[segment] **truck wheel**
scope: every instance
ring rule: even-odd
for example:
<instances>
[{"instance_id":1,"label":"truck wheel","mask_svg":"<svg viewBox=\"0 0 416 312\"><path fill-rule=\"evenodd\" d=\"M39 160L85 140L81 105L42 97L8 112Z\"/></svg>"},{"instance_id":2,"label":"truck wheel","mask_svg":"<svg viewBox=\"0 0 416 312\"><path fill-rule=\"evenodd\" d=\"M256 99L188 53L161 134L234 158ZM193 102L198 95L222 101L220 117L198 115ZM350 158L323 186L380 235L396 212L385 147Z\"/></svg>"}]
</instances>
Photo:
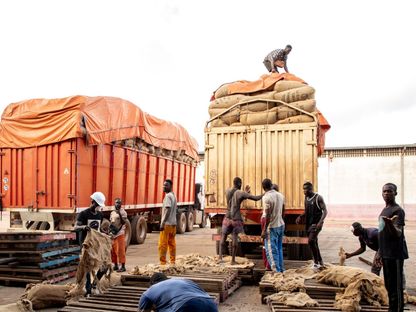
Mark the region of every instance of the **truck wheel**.
<instances>
[{"instance_id":1,"label":"truck wheel","mask_svg":"<svg viewBox=\"0 0 416 312\"><path fill-rule=\"evenodd\" d=\"M178 234L182 234L185 233L187 225L187 220L186 216L184 212L181 212L179 216L177 222L177 232Z\"/></svg>"},{"instance_id":2,"label":"truck wheel","mask_svg":"<svg viewBox=\"0 0 416 312\"><path fill-rule=\"evenodd\" d=\"M203 214L202 219L202 221L199 225L200 228L205 228L207 225L207 215Z\"/></svg>"},{"instance_id":3,"label":"truck wheel","mask_svg":"<svg viewBox=\"0 0 416 312\"><path fill-rule=\"evenodd\" d=\"M133 244L143 244L146 238L147 232L147 224L146 220L143 216L139 216L137 215L133 217L131 225L132 231L132 236L131 240Z\"/></svg>"},{"instance_id":4,"label":"truck wheel","mask_svg":"<svg viewBox=\"0 0 416 312\"><path fill-rule=\"evenodd\" d=\"M132 230L130 221L127 219L125 223L125 245L126 251L131 241L132 234Z\"/></svg>"},{"instance_id":5,"label":"truck wheel","mask_svg":"<svg viewBox=\"0 0 416 312\"><path fill-rule=\"evenodd\" d=\"M194 222L194 214L191 212L189 212L187 216L187 220L186 229L187 232L191 232L193 230Z\"/></svg>"},{"instance_id":6,"label":"truck wheel","mask_svg":"<svg viewBox=\"0 0 416 312\"><path fill-rule=\"evenodd\" d=\"M48 222L43 221L43 223L42 221L39 227L39 230L49 230L50 228L50 226Z\"/></svg>"}]
</instances>

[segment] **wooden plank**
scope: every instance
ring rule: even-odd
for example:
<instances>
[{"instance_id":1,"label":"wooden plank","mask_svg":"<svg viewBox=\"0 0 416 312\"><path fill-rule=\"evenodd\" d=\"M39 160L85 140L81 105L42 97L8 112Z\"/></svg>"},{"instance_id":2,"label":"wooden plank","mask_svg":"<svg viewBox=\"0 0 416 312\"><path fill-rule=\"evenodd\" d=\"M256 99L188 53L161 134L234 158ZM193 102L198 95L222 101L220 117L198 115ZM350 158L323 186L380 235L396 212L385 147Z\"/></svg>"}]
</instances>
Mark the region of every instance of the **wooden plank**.
<instances>
[{"instance_id":1,"label":"wooden plank","mask_svg":"<svg viewBox=\"0 0 416 312\"><path fill-rule=\"evenodd\" d=\"M114 302L110 305L106 304L102 304L90 302L74 302L72 303L71 303L70 307L78 307L85 308L87 312L88 310L89 312L92 307L92 309L96 308L101 309L107 311L122 311L137 312L138 308L138 306L137 305L133 306L121 306L117 304L119 303Z\"/></svg>"},{"instance_id":2,"label":"wooden plank","mask_svg":"<svg viewBox=\"0 0 416 312\"><path fill-rule=\"evenodd\" d=\"M14 261L18 258L14 257L9 257L7 258L0 258L0 264L6 264Z\"/></svg>"},{"instance_id":3,"label":"wooden plank","mask_svg":"<svg viewBox=\"0 0 416 312\"><path fill-rule=\"evenodd\" d=\"M41 268L45 268L58 265L65 263L71 262L76 260L79 259L79 255L70 255L72 256L67 256L63 258L55 259L44 262L43 263L39 263L39 267Z\"/></svg>"}]
</instances>

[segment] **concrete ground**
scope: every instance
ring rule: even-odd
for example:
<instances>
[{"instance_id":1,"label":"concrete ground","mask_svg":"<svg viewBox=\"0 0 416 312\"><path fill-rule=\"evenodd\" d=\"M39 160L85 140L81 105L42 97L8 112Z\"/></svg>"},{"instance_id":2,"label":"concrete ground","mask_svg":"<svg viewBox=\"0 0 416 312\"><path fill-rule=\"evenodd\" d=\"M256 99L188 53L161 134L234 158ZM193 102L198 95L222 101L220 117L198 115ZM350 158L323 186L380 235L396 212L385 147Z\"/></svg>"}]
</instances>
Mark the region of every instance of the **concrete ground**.
<instances>
[{"instance_id":1,"label":"concrete ground","mask_svg":"<svg viewBox=\"0 0 416 312\"><path fill-rule=\"evenodd\" d=\"M338 262L338 252L341 245L348 252L352 252L359 247L358 240L354 237L349 230L352 221L334 221L328 220L325 224L319 239L321 251L324 261L334 263ZM196 226L192 232L177 236L177 254L199 253L203 255L215 255L215 243L211 240L211 236L215 231L208 228L201 229ZM262 305L258 287L254 286L243 286L224 303L220 304L219 311L224 312L240 311L251 312L264 312L269 311L266 305ZM130 246L127 252L127 270L132 269L134 266L158 262L157 248L158 232L148 234L145 244L139 245L134 245ZM416 288L416 271L412 270L416 264L416 222L407 222L405 230L410 257L405 263L405 269L407 284L407 288L414 292ZM16 302L19 297L24 291L24 287L12 287L0 286L0 305ZM352 266L361 267L369 270L371 268L356 258L347 260L346 264ZM375 253L372 251L367 251L361 256L371 261ZM364 226L375 226L375 224L362 222Z\"/></svg>"}]
</instances>

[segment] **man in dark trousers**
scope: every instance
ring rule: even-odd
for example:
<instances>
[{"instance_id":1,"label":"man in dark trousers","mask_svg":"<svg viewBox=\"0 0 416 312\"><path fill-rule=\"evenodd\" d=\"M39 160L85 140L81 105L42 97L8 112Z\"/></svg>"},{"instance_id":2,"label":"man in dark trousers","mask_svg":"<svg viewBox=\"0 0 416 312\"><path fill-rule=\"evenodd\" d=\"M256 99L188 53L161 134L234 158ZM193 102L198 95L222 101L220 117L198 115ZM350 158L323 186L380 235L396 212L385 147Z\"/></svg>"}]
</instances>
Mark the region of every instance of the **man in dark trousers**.
<instances>
[{"instance_id":1,"label":"man in dark trousers","mask_svg":"<svg viewBox=\"0 0 416 312\"><path fill-rule=\"evenodd\" d=\"M313 193L313 186L311 182L306 182L303 186L304 196L305 194L305 200L304 205L305 209L304 214L298 216L296 220L296 224L299 224L304 217L305 219L306 231L308 235L308 243L312 252L313 258L314 259L313 268L315 270L319 270L324 266L323 261L320 252L318 242L318 236L323 226L324 220L327 215L327 211L326 206L322 197L317 193Z\"/></svg>"},{"instance_id":2,"label":"man in dark trousers","mask_svg":"<svg viewBox=\"0 0 416 312\"><path fill-rule=\"evenodd\" d=\"M346 259L362 254L366 250L366 246L375 251L376 251L373 261L371 272L377 275L380 275L381 267L382 267L381 258L379 257L378 250L379 249L378 236L379 233L377 228L363 228L360 222L354 222L351 227L351 230L354 236L358 237L360 244L360 248L355 251L351 253L346 253Z\"/></svg>"},{"instance_id":3,"label":"man in dark trousers","mask_svg":"<svg viewBox=\"0 0 416 312\"><path fill-rule=\"evenodd\" d=\"M81 247L86 237L87 233L91 229L100 230L101 223L103 219L103 216L100 210L101 207L105 207L105 195L101 192L95 192L90 196L91 200L91 204L89 208L81 211L77 217L77 221L74 230L76 231L80 231L80 242ZM91 295L92 291L91 276L89 272L86 275L86 292L87 296ZM99 271L97 274L98 280L106 273Z\"/></svg>"},{"instance_id":4,"label":"man in dark trousers","mask_svg":"<svg viewBox=\"0 0 416 312\"><path fill-rule=\"evenodd\" d=\"M408 259L408 252L404 233L405 219L405 211L396 203L395 198L397 194L397 186L392 183L386 183L382 189L382 195L386 205L379 217L379 253L383 263L383 273L385 286L388 292L389 300L389 311L404 311L404 292L403 269L404 259Z\"/></svg>"},{"instance_id":5,"label":"man in dark trousers","mask_svg":"<svg viewBox=\"0 0 416 312\"><path fill-rule=\"evenodd\" d=\"M233 188L226 190L227 212L222 224L221 238L219 254L219 260L222 261L223 250L228 235L232 233L232 259L231 264L236 264L235 259L237 251L238 239L238 234L244 232L243 226L244 226L243 220L241 214L240 208L241 204L244 200L249 199L257 201L261 199L263 195L255 196L250 193L250 188L247 184L244 191L241 190L242 185L242 181L240 177L235 177L233 181Z\"/></svg>"},{"instance_id":6,"label":"man in dark trousers","mask_svg":"<svg viewBox=\"0 0 416 312\"><path fill-rule=\"evenodd\" d=\"M156 311L161 312L218 312L217 306L212 298L193 281L185 279L168 279L164 273L154 273L150 280L151 287L142 294L139 304L139 311L144 312Z\"/></svg>"},{"instance_id":7,"label":"man in dark trousers","mask_svg":"<svg viewBox=\"0 0 416 312\"><path fill-rule=\"evenodd\" d=\"M278 68L284 68L284 69L288 74L289 72L287 66L287 58L292 49L292 45L288 45L283 49L278 49L274 50L267 55L264 60L263 63L269 72L274 73L279 73Z\"/></svg>"}]
</instances>

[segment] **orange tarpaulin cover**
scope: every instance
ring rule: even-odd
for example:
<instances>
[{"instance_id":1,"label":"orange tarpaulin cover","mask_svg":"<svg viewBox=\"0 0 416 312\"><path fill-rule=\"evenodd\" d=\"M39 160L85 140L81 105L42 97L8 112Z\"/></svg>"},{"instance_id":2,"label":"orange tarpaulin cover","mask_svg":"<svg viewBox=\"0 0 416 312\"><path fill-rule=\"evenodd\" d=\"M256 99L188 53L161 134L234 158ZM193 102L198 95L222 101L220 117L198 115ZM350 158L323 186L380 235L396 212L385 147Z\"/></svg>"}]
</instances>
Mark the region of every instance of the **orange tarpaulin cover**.
<instances>
[{"instance_id":1,"label":"orange tarpaulin cover","mask_svg":"<svg viewBox=\"0 0 416 312\"><path fill-rule=\"evenodd\" d=\"M318 142L317 147L318 156L322 155L324 151L325 145L325 133L329 130L331 126L323 115L319 110L317 110L318 126L319 124L317 139Z\"/></svg>"},{"instance_id":2,"label":"orange tarpaulin cover","mask_svg":"<svg viewBox=\"0 0 416 312\"><path fill-rule=\"evenodd\" d=\"M227 83L228 95L237 94L244 94L251 93L269 90L267 89L272 88L277 81L282 80L298 81L303 83L307 83L306 82L292 74L288 73L281 73L283 74L276 73L266 74L261 76L259 80L253 81L242 80L233 82L231 83Z\"/></svg>"},{"instance_id":3,"label":"orange tarpaulin cover","mask_svg":"<svg viewBox=\"0 0 416 312\"><path fill-rule=\"evenodd\" d=\"M261 76L259 80L253 81L242 80L229 83L227 83L227 91L228 95L237 94L248 94L263 91L267 91L273 88L275 83L281 80L298 81L306 84L306 82L300 78L292 74L288 73L272 73L270 74L266 74ZM328 122L319 110L317 112L318 122L319 128L317 136L318 146L318 155L320 155L324 152L325 140L325 133L331 128ZM215 90L214 94L211 98L211 101L215 99Z\"/></svg>"},{"instance_id":4,"label":"orange tarpaulin cover","mask_svg":"<svg viewBox=\"0 0 416 312\"><path fill-rule=\"evenodd\" d=\"M198 159L197 146L196 142L183 127L175 123L162 120L144 112L131 102L116 97L102 97L73 96L59 99L32 99L8 105L3 112L0 127L0 147L20 148L44 145L84 136L82 126L85 127L87 143L93 145L109 143L116 141L137 137L154 146L176 151L184 150L186 154L194 159Z\"/></svg>"}]
</instances>

